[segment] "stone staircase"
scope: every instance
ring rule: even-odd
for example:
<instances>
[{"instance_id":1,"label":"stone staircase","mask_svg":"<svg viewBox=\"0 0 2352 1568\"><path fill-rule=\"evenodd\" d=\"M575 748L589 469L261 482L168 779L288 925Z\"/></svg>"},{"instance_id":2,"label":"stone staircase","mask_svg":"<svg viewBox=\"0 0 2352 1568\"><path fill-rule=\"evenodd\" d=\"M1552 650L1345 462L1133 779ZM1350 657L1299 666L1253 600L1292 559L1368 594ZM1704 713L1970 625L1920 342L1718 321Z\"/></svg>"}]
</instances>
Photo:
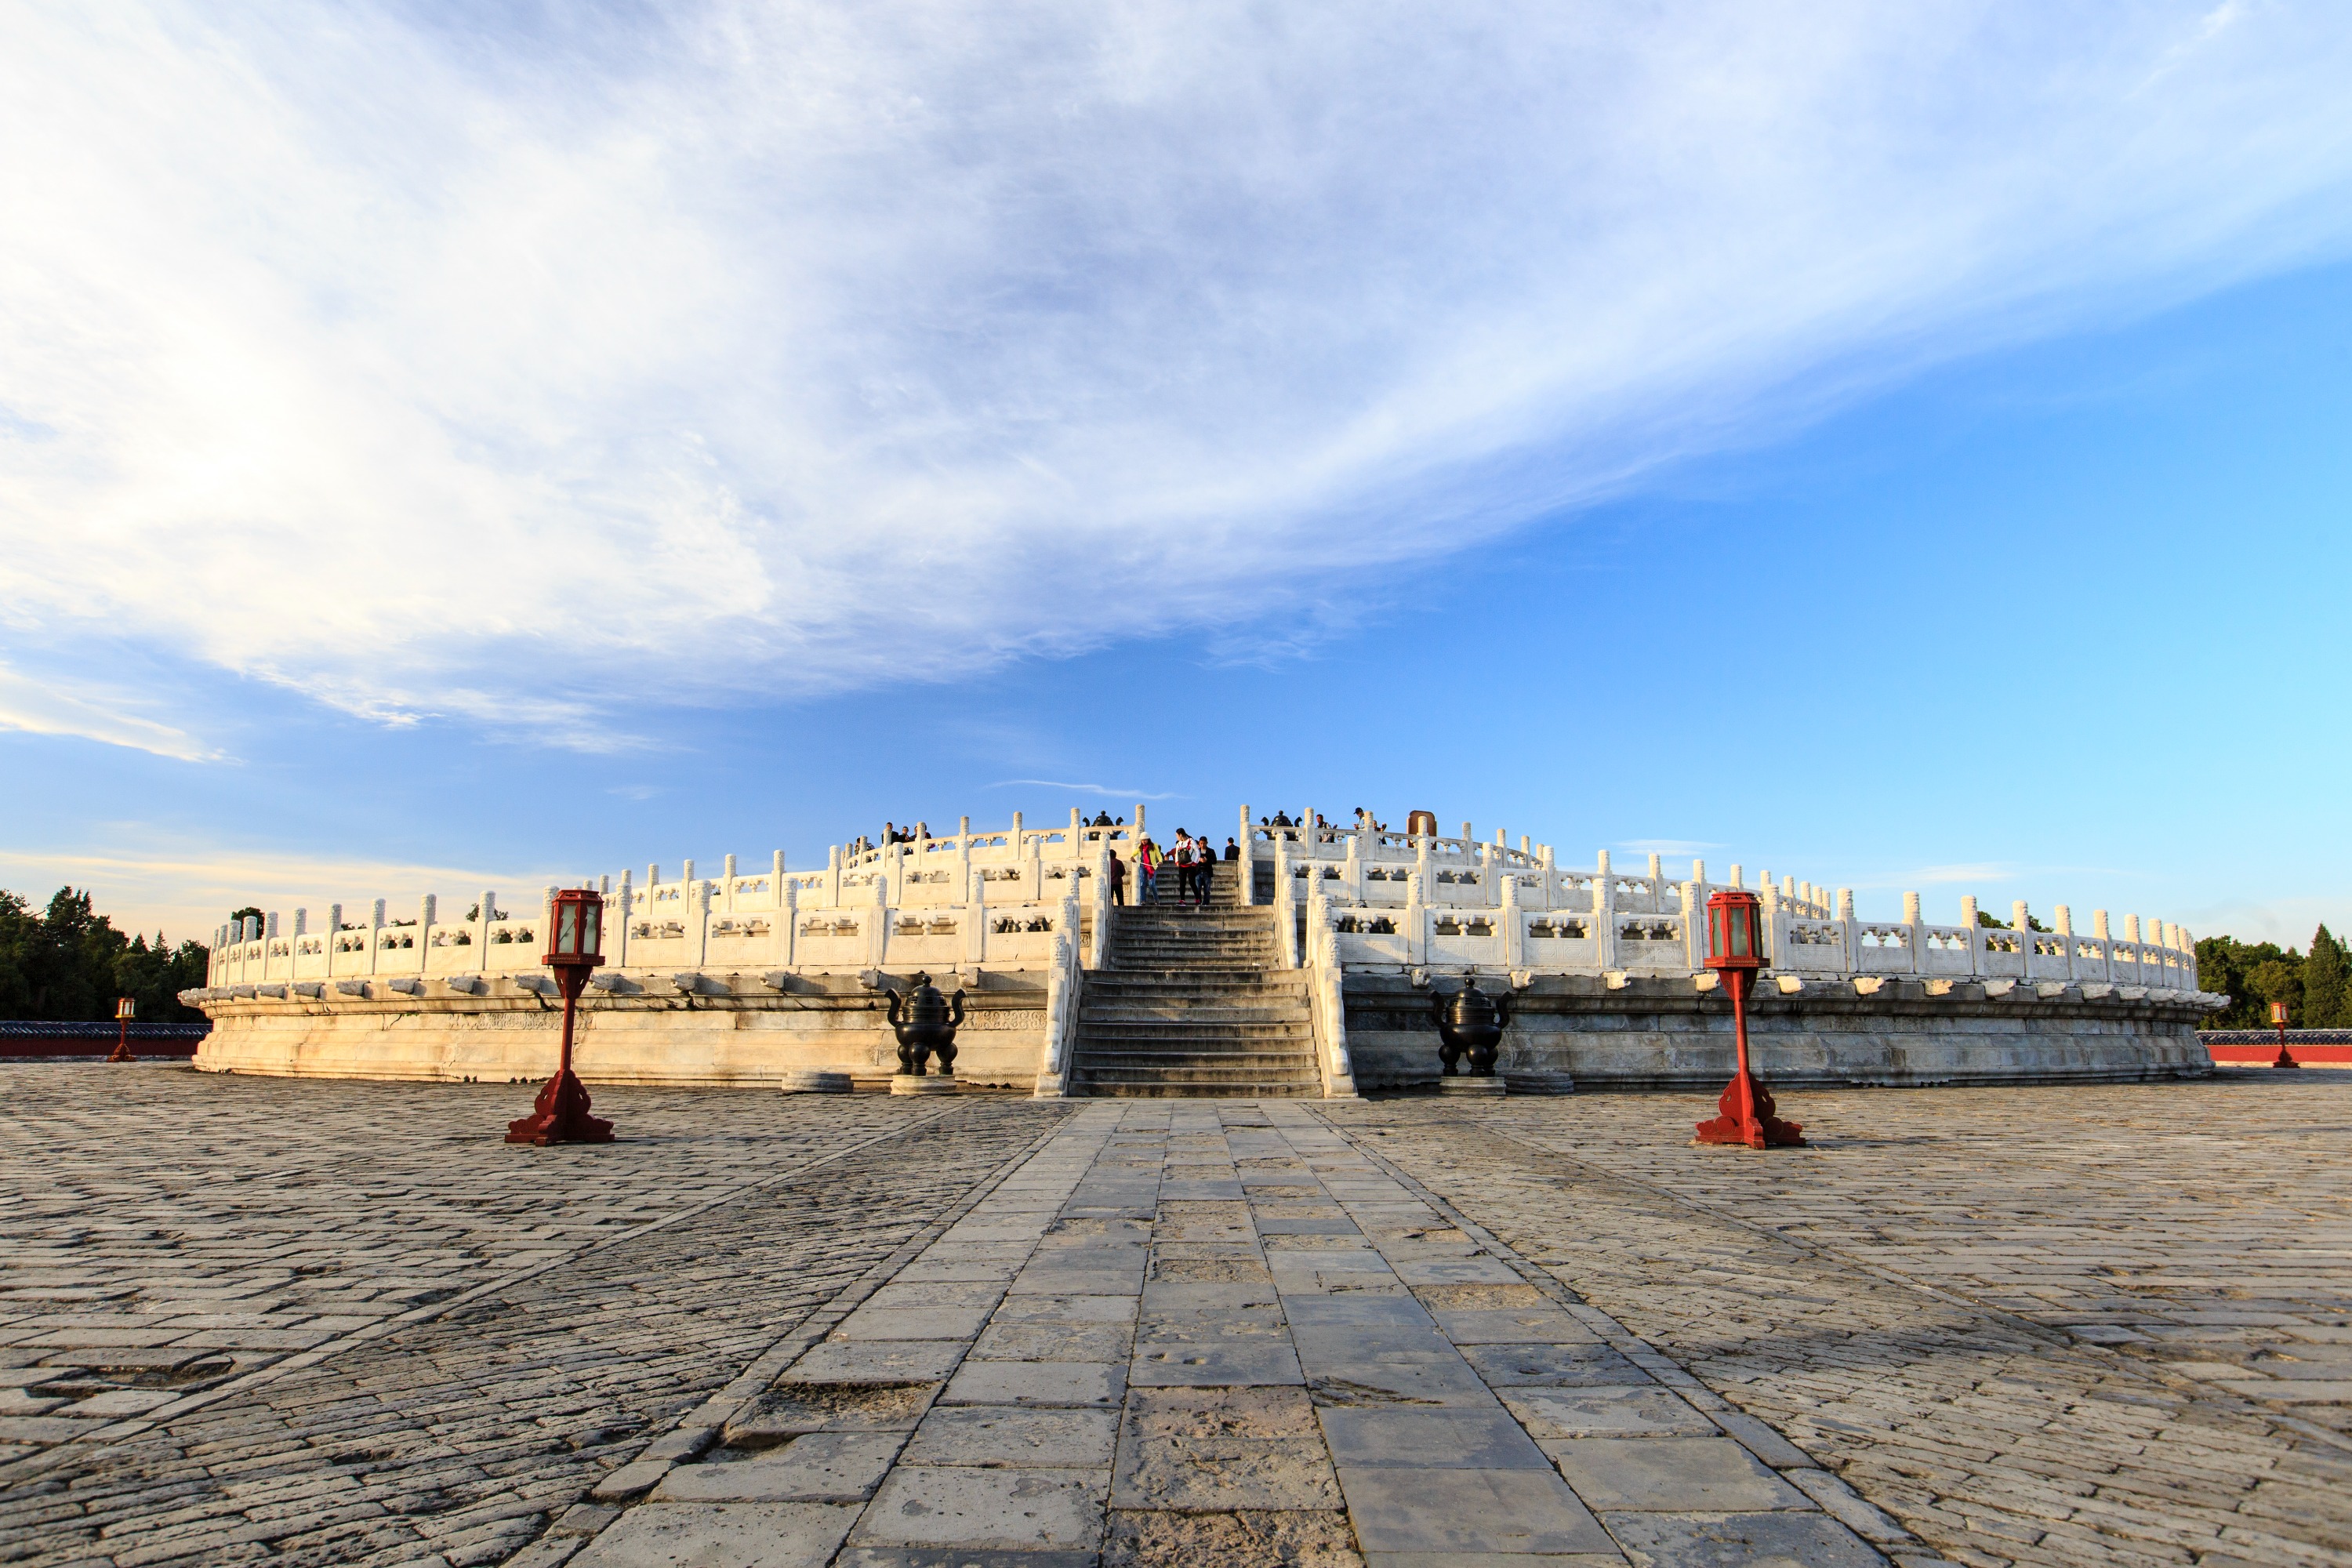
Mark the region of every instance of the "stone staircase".
<instances>
[{"instance_id":1,"label":"stone staircase","mask_svg":"<svg viewBox=\"0 0 2352 1568\"><path fill-rule=\"evenodd\" d=\"M1319 1097L1305 977L1280 968L1272 907L1242 907L1235 896L1237 863L1221 862L1215 868L1209 907L1159 905L1114 909L1107 966L1085 973L1068 1094L1098 1097ZM1173 873L1162 878L1162 886L1173 891Z\"/></svg>"}]
</instances>

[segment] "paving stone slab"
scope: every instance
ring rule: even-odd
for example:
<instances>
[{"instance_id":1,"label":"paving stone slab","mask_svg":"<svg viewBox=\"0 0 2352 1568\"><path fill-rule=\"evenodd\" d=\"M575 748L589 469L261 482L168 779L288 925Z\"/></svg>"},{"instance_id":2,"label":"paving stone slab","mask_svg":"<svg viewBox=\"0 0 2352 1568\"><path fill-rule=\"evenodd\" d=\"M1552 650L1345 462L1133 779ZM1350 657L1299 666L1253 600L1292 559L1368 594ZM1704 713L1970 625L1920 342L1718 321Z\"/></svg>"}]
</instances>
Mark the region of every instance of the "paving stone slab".
<instances>
[{"instance_id":1,"label":"paving stone slab","mask_svg":"<svg viewBox=\"0 0 2352 1568\"><path fill-rule=\"evenodd\" d=\"M1132 1295L1042 1295L1008 1297L997 1306L991 1321L993 1325L1037 1323L1053 1324L1132 1324L1138 1313L1139 1297Z\"/></svg>"},{"instance_id":2,"label":"paving stone slab","mask_svg":"<svg viewBox=\"0 0 2352 1568\"><path fill-rule=\"evenodd\" d=\"M1464 1346L1460 1353L1488 1384L1497 1388L1519 1387L1622 1386L1644 1382L1644 1373L1621 1352L1604 1344L1586 1342L1556 1344L1508 1343L1474 1343Z\"/></svg>"},{"instance_id":3,"label":"paving stone slab","mask_svg":"<svg viewBox=\"0 0 2352 1568\"><path fill-rule=\"evenodd\" d=\"M1398 1467L1356 1468L1341 1463L1339 1477L1360 1546L1368 1555L1389 1552L1469 1553L1609 1553L1614 1549L1609 1533L1551 1470L1421 1468Z\"/></svg>"},{"instance_id":4,"label":"paving stone slab","mask_svg":"<svg viewBox=\"0 0 2352 1568\"><path fill-rule=\"evenodd\" d=\"M1837 1522L1818 1514L1789 1513L1723 1514L1605 1513L1601 1519L1636 1568L1880 1568L1887 1560Z\"/></svg>"},{"instance_id":5,"label":"paving stone slab","mask_svg":"<svg viewBox=\"0 0 2352 1568\"><path fill-rule=\"evenodd\" d=\"M830 1561L860 1510L858 1506L810 1503L708 1503L665 1502L642 1504L631 1509L569 1561L578 1568L820 1568Z\"/></svg>"},{"instance_id":6,"label":"paving stone slab","mask_svg":"<svg viewBox=\"0 0 2352 1568\"><path fill-rule=\"evenodd\" d=\"M995 1468L902 1465L893 1471L856 1524L852 1545L946 1547L1023 1551L1093 1551L1100 1547L1108 1476L1097 1468Z\"/></svg>"},{"instance_id":7,"label":"paving stone slab","mask_svg":"<svg viewBox=\"0 0 2352 1568\"><path fill-rule=\"evenodd\" d=\"M1669 1389L1650 1385L1549 1389L1514 1388L1502 1391L1503 1402L1538 1439L1570 1439L1607 1436L1706 1436L1717 1431L1713 1423Z\"/></svg>"},{"instance_id":8,"label":"paving stone slab","mask_svg":"<svg viewBox=\"0 0 2352 1568\"><path fill-rule=\"evenodd\" d=\"M673 1468L651 1494L652 1501L849 1502L869 1499L905 1441L899 1435L819 1433L796 1437L785 1446L768 1448L732 1462L706 1462Z\"/></svg>"},{"instance_id":9,"label":"paving stone slab","mask_svg":"<svg viewBox=\"0 0 2352 1568\"><path fill-rule=\"evenodd\" d=\"M1726 1437L1595 1437L1547 1442L1543 1447L1583 1501L1596 1510L1714 1510L1726 1512L1812 1509L1814 1504L1741 1447Z\"/></svg>"},{"instance_id":10,"label":"paving stone slab","mask_svg":"<svg viewBox=\"0 0 2352 1568\"><path fill-rule=\"evenodd\" d=\"M1066 1321L999 1321L992 1322L975 1342L971 1354L977 1360L1118 1361L1129 1356L1135 1336L1133 1328L1127 1322L1075 1323Z\"/></svg>"},{"instance_id":11,"label":"paving stone slab","mask_svg":"<svg viewBox=\"0 0 2352 1568\"><path fill-rule=\"evenodd\" d=\"M1522 1310L1497 1309L1492 1310L1438 1310L1433 1314L1438 1326L1457 1346L1538 1343L1559 1345L1600 1343L1598 1336L1565 1311L1546 1305Z\"/></svg>"},{"instance_id":12,"label":"paving stone slab","mask_svg":"<svg viewBox=\"0 0 2352 1568\"><path fill-rule=\"evenodd\" d=\"M1010 1408L1000 1406L941 1406L929 1415L906 1451L907 1463L928 1466L952 1465L1023 1468L1100 1468L1111 1465L1119 1426L1119 1413L1110 1409Z\"/></svg>"},{"instance_id":13,"label":"paving stone slab","mask_svg":"<svg viewBox=\"0 0 2352 1568\"><path fill-rule=\"evenodd\" d=\"M1118 1406L1125 1394L1128 1369L1120 1363L1010 1361L974 1361L966 1363L950 1383L940 1403L950 1405L1073 1406Z\"/></svg>"},{"instance_id":14,"label":"paving stone slab","mask_svg":"<svg viewBox=\"0 0 2352 1568\"><path fill-rule=\"evenodd\" d=\"M967 1348L961 1340L897 1340L855 1341L830 1340L811 1347L784 1375L783 1381L830 1384L860 1383L901 1384L946 1378L954 1369Z\"/></svg>"},{"instance_id":15,"label":"paving stone slab","mask_svg":"<svg viewBox=\"0 0 2352 1568\"><path fill-rule=\"evenodd\" d=\"M1286 1338L1271 1335L1260 1338L1202 1342L1145 1338L1140 1331L1133 1363L1128 1372L1128 1382L1134 1386L1201 1386L1300 1384L1305 1382L1296 1353Z\"/></svg>"},{"instance_id":16,"label":"paving stone slab","mask_svg":"<svg viewBox=\"0 0 2352 1568\"><path fill-rule=\"evenodd\" d=\"M1504 1410L1321 1406L1316 1411L1335 1462L1343 1468L1453 1468L1470 1470L1534 1469L1552 1474L1552 1466L1525 1429Z\"/></svg>"},{"instance_id":17,"label":"paving stone slab","mask_svg":"<svg viewBox=\"0 0 2352 1568\"><path fill-rule=\"evenodd\" d=\"M1345 1511L1278 1511L1223 1510L1203 1513L1112 1510L1102 1561L1104 1568L1163 1568L1172 1564L1231 1565L1234 1568L1362 1568Z\"/></svg>"}]
</instances>

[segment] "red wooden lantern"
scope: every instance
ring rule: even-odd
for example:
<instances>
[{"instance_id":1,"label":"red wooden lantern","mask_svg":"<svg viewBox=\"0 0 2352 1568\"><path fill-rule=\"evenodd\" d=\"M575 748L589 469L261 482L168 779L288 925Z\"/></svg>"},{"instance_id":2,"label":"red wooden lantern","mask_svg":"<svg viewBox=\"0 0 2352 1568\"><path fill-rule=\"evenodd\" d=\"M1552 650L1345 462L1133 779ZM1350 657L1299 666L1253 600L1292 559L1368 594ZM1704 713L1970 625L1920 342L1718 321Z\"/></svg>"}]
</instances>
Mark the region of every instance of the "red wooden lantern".
<instances>
[{"instance_id":1,"label":"red wooden lantern","mask_svg":"<svg viewBox=\"0 0 2352 1568\"><path fill-rule=\"evenodd\" d=\"M1764 947L1760 900L1751 891L1721 889L1711 896L1706 906L1706 967L1717 973L1733 1005L1738 1069L1718 1101L1719 1116L1696 1125L1696 1142L1715 1144L1742 1143L1753 1148L1802 1145L1801 1125L1776 1118L1773 1099L1750 1070L1746 1005L1758 970L1762 966Z\"/></svg>"},{"instance_id":2,"label":"red wooden lantern","mask_svg":"<svg viewBox=\"0 0 2352 1568\"><path fill-rule=\"evenodd\" d=\"M138 1059L129 1049L127 1042L127 1025L135 1016L135 1000L130 997L122 997L118 1000L116 1015L118 1021L118 1045L113 1053L105 1059L110 1063L132 1063Z\"/></svg>"},{"instance_id":3,"label":"red wooden lantern","mask_svg":"<svg viewBox=\"0 0 2352 1568\"><path fill-rule=\"evenodd\" d=\"M613 1141L612 1122L589 1115L592 1099L571 1068L577 1000L592 972L602 963L603 895L590 888L557 890L547 909L547 948L541 960L552 969L563 1003L559 1066L538 1096L532 1115L510 1122L506 1142L542 1145L571 1142L605 1142Z\"/></svg>"}]
</instances>

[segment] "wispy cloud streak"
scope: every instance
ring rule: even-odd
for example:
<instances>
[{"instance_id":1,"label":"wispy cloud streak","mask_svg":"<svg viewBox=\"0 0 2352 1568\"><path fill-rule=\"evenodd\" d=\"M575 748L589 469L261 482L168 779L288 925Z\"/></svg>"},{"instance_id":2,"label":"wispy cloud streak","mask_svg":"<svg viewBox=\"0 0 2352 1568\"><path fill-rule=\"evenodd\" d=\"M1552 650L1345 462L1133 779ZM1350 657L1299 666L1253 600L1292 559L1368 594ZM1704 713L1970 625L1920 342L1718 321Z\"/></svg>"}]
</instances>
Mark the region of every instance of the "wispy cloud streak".
<instances>
[{"instance_id":1,"label":"wispy cloud streak","mask_svg":"<svg viewBox=\"0 0 2352 1568\"><path fill-rule=\"evenodd\" d=\"M2345 247L2352 35L2326 5L1722 4L1439 7L712 4L502 32L473 13L349 6L268 15L180 5L18 10L0 40L0 594L4 637L98 649L120 624L189 656L390 723L436 717L610 746L614 705L851 687L1315 605L1339 578L1431 556L1619 486L1674 455L1743 438L1925 358L2134 309Z\"/></svg>"}]
</instances>

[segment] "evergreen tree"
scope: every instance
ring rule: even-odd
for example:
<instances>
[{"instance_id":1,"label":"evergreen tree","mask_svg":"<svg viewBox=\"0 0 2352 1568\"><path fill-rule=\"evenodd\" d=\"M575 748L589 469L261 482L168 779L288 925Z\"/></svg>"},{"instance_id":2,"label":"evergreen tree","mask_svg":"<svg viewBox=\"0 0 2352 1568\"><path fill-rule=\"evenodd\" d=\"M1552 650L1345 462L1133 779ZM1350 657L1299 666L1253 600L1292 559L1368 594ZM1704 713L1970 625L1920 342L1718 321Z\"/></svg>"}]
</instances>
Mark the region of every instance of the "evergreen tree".
<instances>
[{"instance_id":1,"label":"evergreen tree","mask_svg":"<svg viewBox=\"0 0 2352 1568\"><path fill-rule=\"evenodd\" d=\"M2308 952L2302 966L2303 1026L2315 1028L2341 1027L2347 1022L2347 957L2344 948L2323 923L2316 929Z\"/></svg>"},{"instance_id":2,"label":"evergreen tree","mask_svg":"<svg viewBox=\"0 0 2352 1568\"><path fill-rule=\"evenodd\" d=\"M131 996L142 1022L198 1021L204 1015L177 1002L178 991L204 984L210 951L197 942L184 941L173 950L161 932L152 946L143 936L128 937L93 910L90 894L65 887L38 915L21 896L0 889L0 1017L42 1021L102 1021L113 1018L118 997Z\"/></svg>"}]
</instances>

